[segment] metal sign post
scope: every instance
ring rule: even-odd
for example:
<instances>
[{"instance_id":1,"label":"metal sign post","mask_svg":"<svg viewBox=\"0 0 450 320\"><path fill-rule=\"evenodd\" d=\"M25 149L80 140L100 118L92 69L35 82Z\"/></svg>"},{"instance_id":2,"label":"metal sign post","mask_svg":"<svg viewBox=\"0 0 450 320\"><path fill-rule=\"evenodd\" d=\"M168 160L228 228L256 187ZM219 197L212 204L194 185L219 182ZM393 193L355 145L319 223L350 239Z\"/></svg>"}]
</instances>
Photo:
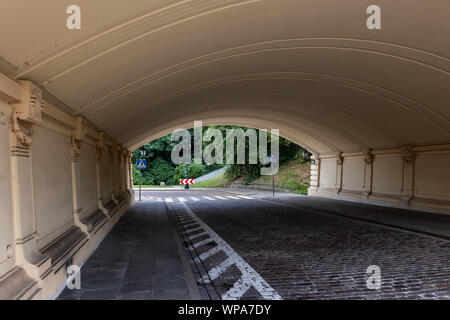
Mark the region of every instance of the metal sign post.
<instances>
[{"instance_id":1,"label":"metal sign post","mask_svg":"<svg viewBox=\"0 0 450 320\"><path fill-rule=\"evenodd\" d=\"M141 197L142 185L142 170L139 170L140 174L140 179L139 194L139 201L142 201Z\"/></svg>"},{"instance_id":2,"label":"metal sign post","mask_svg":"<svg viewBox=\"0 0 450 320\"><path fill-rule=\"evenodd\" d=\"M188 179L188 164L186 164L186 170L184 171L185 175L185 179ZM189 184L186 184L184 188L185 189L189 189Z\"/></svg>"},{"instance_id":3,"label":"metal sign post","mask_svg":"<svg viewBox=\"0 0 450 320\"><path fill-rule=\"evenodd\" d=\"M269 159L271 164L273 163L277 163L278 160L277 160L276 156L271 155L270 157L269 155ZM273 172L272 177L272 188L273 198L275 194L274 179L274 175L275 175Z\"/></svg>"},{"instance_id":4,"label":"metal sign post","mask_svg":"<svg viewBox=\"0 0 450 320\"><path fill-rule=\"evenodd\" d=\"M272 176L272 184L273 198L275 194L274 181L274 173Z\"/></svg>"},{"instance_id":5,"label":"metal sign post","mask_svg":"<svg viewBox=\"0 0 450 320\"><path fill-rule=\"evenodd\" d=\"M142 201L141 195L142 191L142 170L146 169L146 160L142 159L141 160L137 160L137 162L136 166L140 173L140 178L139 195L139 201ZM143 156L145 155L145 151L141 151L141 155Z\"/></svg>"}]
</instances>

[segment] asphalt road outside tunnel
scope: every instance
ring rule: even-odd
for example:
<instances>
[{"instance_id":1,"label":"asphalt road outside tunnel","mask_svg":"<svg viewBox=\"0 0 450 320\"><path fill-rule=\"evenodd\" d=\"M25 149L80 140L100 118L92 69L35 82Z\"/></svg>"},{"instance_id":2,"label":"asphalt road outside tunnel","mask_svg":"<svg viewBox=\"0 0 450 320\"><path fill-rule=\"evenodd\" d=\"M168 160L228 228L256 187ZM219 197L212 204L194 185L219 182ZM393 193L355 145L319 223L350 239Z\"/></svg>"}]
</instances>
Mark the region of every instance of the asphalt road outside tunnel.
<instances>
[{"instance_id":1,"label":"asphalt road outside tunnel","mask_svg":"<svg viewBox=\"0 0 450 320\"><path fill-rule=\"evenodd\" d=\"M265 193L231 192L216 190L163 191L143 191L143 201L134 205L105 240L86 265L98 255L114 256L112 249L108 244L123 224L132 221L135 227L145 228L144 221L158 215L156 211L165 209L169 217L167 221L183 241L186 256L190 261L190 267L203 299L416 299L450 299L450 241L418 233L410 232L320 212L320 208L312 211L302 206L302 198L294 195L279 195L273 200ZM119 283L115 288L118 294L101 296L100 290L96 298L133 298L152 299L157 298L153 289L144 290L145 284L155 286L155 281L138 280L143 282L130 281L125 274L131 274L127 268L136 268L135 264L141 265L140 260L145 261L156 246L165 246L172 236L159 239L154 228L147 233L147 238L127 236L149 250L132 253L133 261L129 259ZM367 268L374 265L380 268L381 289L377 290L367 288ZM178 275L179 282L172 284L181 286L181 295L170 297L170 291L159 291L159 298L189 299L188 282ZM146 271L147 276L161 281L159 285L164 284L164 275L154 268ZM139 287L127 295L119 295L124 284ZM177 265L181 266L180 257L172 257ZM175 255L179 254L173 245L169 251ZM135 213L144 208L148 211L145 215ZM244 283L246 279L256 279L254 283ZM61 297L71 298L66 292ZM187 274L178 268L178 274ZM83 298L82 293L73 298ZM126 228L120 233L125 237Z\"/></svg>"}]
</instances>

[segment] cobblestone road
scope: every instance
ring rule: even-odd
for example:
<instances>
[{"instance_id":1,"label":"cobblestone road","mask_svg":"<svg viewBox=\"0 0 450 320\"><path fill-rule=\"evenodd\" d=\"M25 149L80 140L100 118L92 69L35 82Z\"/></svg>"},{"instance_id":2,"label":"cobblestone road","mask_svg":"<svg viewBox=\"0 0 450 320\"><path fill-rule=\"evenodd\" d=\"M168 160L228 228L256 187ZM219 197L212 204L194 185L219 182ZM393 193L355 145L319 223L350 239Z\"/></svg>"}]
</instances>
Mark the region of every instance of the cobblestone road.
<instances>
[{"instance_id":1,"label":"cobblestone road","mask_svg":"<svg viewBox=\"0 0 450 320\"><path fill-rule=\"evenodd\" d=\"M335 215L358 211L357 205L340 205L331 202L321 206L310 199L289 195L273 198L266 195L206 190L176 191L156 191L143 192L143 202L136 202L122 218L81 269L82 290L64 290L58 299L232 299L450 299L450 240L423 235ZM367 268L373 265L380 267L381 285L379 290L367 289ZM420 219L421 225L433 226L433 230L442 230L445 218L431 221L428 215ZM330 205L334 206L335 214L323 213ZM374 211L390 214L387 209L372 207ZM394 222L402 222L399 213ZM369 215L370 208L361 206Z\"/></svg>"},{"instance_id":2,"label":"cobblestone road","mask_svg":"<svg viewBox=\"0 0 450 320\"><path fill-rule=\"evenodd\" d=\"M201 230L195 230L196 224L191 221L179 203L188 206L191 211L225 241L284 299L450 299L450 241L371 224L331 215L312 212L299 208L287 207L271 202L250 197L244 198L225 193L210 193L199 196L199 192L186 192L156 193L158 201L170 200L185 220L180 224L189 224L194 234L199 233L193 243L204 241L204 245L197 246L198 255L207 252L215 246ZM231 288L241 276L240 270L232 265L211 282L216 287L219 296ZM377 290L367 289L367 268L372 265L380 266L381 274L381 288ZM206 269L211 270L227 262L227 256L221 252L217 252L202 261ZM250 289L242 298L261 298L257 291Z\"/></svg>"}]
</instances>

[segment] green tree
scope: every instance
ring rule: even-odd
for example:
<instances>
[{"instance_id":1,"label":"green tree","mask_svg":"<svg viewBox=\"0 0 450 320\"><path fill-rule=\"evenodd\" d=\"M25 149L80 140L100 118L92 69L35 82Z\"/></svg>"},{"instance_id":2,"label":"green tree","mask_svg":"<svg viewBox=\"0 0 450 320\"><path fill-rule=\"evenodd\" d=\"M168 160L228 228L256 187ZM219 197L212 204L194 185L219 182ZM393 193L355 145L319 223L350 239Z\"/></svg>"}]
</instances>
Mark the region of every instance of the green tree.
<instances>
[{"instance_id":1,"label":"green tree","mask_svg":"<svg viewBox=\"0 0 450 320\"><path fill-rule=\"evenodd\" d=\"M188 174L188 178L191 179L195 179L206 174L206 166L202 164L196 164L192 163L193 161L187 167ZM186 170L186 164L182 163L175 168L174 179L176 183L181 179L185 179L185 175L184 171Z\"/></svg>"},{"instance_id":2,"label":"green tree","mask_svg":"<svg viewBox=\"0 0 450 320\"><path fill-rule=\"evenodd\" d=\"M164 182L168 185L173 185L174 183L173 177L174 175L174 167L164 160L160 158L157 158L150 163L150 165L149 180L151 176L153 179L153 183L157 185L158 185L162 182Z\"/></svg>"}]
</instances>

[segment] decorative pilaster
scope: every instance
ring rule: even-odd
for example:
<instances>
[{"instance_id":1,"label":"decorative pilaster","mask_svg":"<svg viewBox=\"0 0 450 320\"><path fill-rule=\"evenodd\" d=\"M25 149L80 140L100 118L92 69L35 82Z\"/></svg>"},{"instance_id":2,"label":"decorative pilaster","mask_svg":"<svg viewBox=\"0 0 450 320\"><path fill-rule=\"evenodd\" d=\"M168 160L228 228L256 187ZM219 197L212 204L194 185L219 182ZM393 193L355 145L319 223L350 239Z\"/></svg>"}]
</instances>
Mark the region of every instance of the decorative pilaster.
<instances>
[{"instance_id":1,"label":"decorative pilaster","mask_svg":"<svg viewBox=\"0 0 450 320\"><path fill-rule=\"evenodd\" d=\"M342 152L337 152L336 155L336 162L337 166L336 175L336 191L338 195L342 190L343 184L343 164L344 160Z\"/></svg>"},{"instance_id":2,"label":"decorative pilaster","mask_svg":"<svg viewBox=\"0 0 450 320\"><path fill-rule=\"evenodd\" d=\"M405 146L402 148L403 168L403 176L402 195L402 199L408 203L413 199L415 195L415 190L414 192L415 186L415 155L411 146Z\"/></svg>"},{"instance_id":3,"label":"decorative pilaster","mask_svg":"<svg viewBox=\"0 0 450 320\"><path fill-rule=\"evenodd\" d=\"M310 185L311 191L317 192L320 185L320 159L317 155L313 155L311 158L310 173Z\"/></svg>"},{"instance_id":4,"label":"decorative pilaster","mask_svg":"<svg viewBox=\"0 0 450 320\"><path fill-rule=\"evenodd\" d=\"M117 204L115 205L119 205L119 201L116 199L115 194L116 184L115 177L117 173L118 166L116 165L117 163L116 159L117 149L117 144L114 140L109 150L111 158L111 184L112 188L111 195L112 200Z\"/></svg>"},{"instance_id":5,"label":"decorative pilaster","mask_svg":"<svg viewBox=\"0 0 450 320\"><path fill-rule=\"evenodd\" d=\"M123 186L124 179L123 181L124 172L123 168L124 170L123 163L124 165L123 158L123 148L120 146L118 146L117 149L117 174L118 182L117 180L118 186L118 193L121 194L125 191L124 184Z\"/></svg>"},{"instance_id":6,"label":"decorative pilaster","mask_svg":"<svg viewBox=\"0 0 450 320\"><path fill-rule=\"evenodd\" d=\"M82 202L81 181L80 159L81 149L81 142L84 138L86 134L86 124L85 120L80 117L76 117L76 126L72 133L70 138L71 148L71 159L72 181L73 205L74 220L76 225L84 232L88 234L88 230L86 225L81 222L81 218L83 214Z\"/></svg>"},{"instance_id":7,"label":"decorative pilaster","mask_svg":"<svg viewBox=\"0 0 450 320\"><path fill-rule=\"evenodd\" d=\"M21 101L17 103L12 104L12 117L11 121L12 125L11 140L11 155L10 159L11 167L11 180L13 200L14 225L15 239L15 249L18 262L32 278L39 280L46 270L50 269L51 263L50 258L40 253L37 247L36 238L38 233L35 222L34 213L32 166L30 157L32 140L32 125L41 121L42 117L41 113L44 105L41 98L42 94L41 90L29 81L21 81L22 86Z\"/></svg>"},{"instance_id":8,"label":"decorative pilaster","mask_svg":"<svg viewBox=\"0 0 450 320\"><path fill-rule=\"evenodd\" d=\"M128 188L130 196L131 197L134 199L133 181L132 170L132 153L129 151L127 151L127 174Z\"/></svg>"},{"instance_id":9,"label":"decorative pilaster","mask_svg":"<svg viewBox=\"0 0 450 320\"><path fill-rule=\"evenodd\" d=\"M100 132L99 135L99 139L96 145L96 172L97 190L97 194L98 208L109 218L108 210L103 206L102 187L101 182L101 160L103 156L104 152L105 145L104 142L104 132Z\"/></svg>"},{"instance_id":10,"label":"decorative pilaster","mask_svg":"<svg viewBox=\"0 0 450 320\"><path fill-rule=\"evenodd\" d=\"M123 189L124 193L126 191L128 192L128 151L127 149L123 148L122 159L123 159L122 164L123 174L122 181L123 185Z\"/></svg>"},{"instance_id":11,"label":"decorative pilaster","mask_svg":"<svg viewBox=\"0 0 450 320\"><path fill-rule=\"evenodd\" d=\"M365 168L364 183L362 187L363 191L363 196L367 198L368 198L372 195L373 191L373 172L374 156L371 150L367 149L363 151L365 164Z\"/></svg>"}]
</instances>

